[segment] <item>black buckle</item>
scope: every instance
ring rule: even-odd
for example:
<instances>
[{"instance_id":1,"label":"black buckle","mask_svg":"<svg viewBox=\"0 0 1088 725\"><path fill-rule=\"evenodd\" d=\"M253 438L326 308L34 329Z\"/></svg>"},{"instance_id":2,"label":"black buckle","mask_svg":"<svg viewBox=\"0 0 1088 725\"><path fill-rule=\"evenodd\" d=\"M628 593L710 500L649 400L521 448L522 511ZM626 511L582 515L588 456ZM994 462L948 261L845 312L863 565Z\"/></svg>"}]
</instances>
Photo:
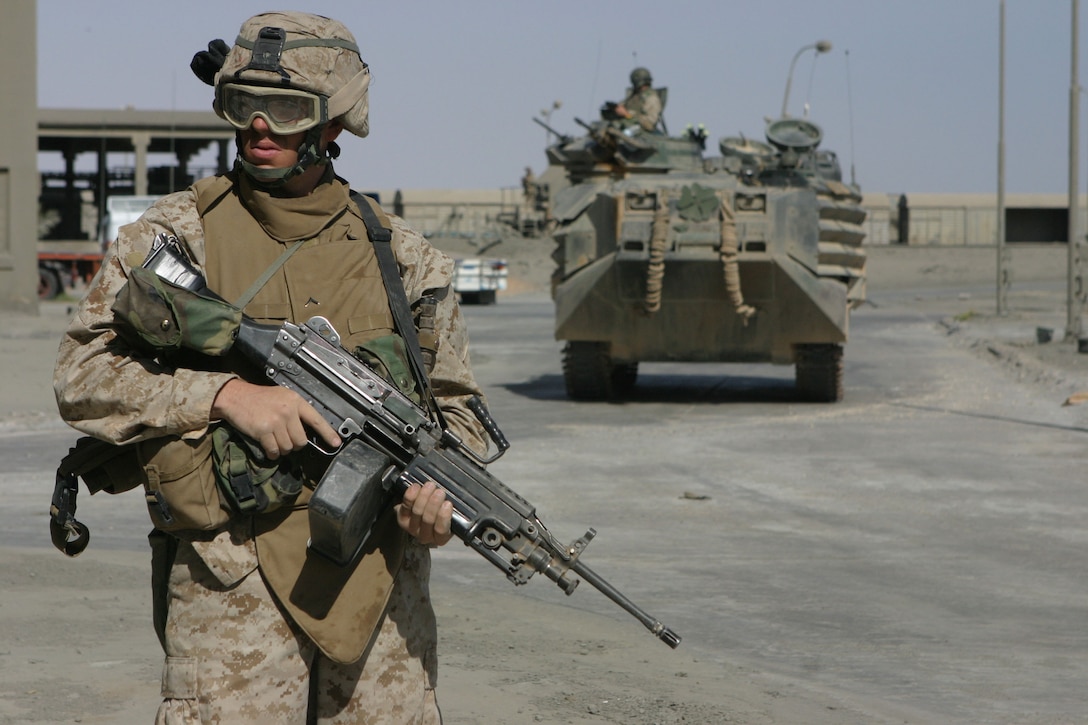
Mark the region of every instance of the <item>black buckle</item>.
<instances>
[{"instance_id":1,"label":"black buckle","mask_svg":"<svg viewBox=\"0 0 1088 725\"><path fill-rule=\"evenodd\" d=\"M53 544L66 555L74 557L81 553L86 548L89 541L89 531L74 516L76 509L76 497L78 490L78 477L74 474L65 474L57 472L55 488L50 508L50 533Z\"/></svg>"},{"instance_id":2,"label":"black buckle","mask_svg":"<svg viewBox=\"0 0 1088 725\"><path fill-rule=\"evenodd\" d=\"M275 72L280 74L286 84L290 77L282 67L280 61L286 39L286 32L283 28L271 27L265 27L260 30L257 38L254 43L250 63L243 70L257 70ZM240 70L236 75L240 75Z\"/></svg>"}]
</instances>

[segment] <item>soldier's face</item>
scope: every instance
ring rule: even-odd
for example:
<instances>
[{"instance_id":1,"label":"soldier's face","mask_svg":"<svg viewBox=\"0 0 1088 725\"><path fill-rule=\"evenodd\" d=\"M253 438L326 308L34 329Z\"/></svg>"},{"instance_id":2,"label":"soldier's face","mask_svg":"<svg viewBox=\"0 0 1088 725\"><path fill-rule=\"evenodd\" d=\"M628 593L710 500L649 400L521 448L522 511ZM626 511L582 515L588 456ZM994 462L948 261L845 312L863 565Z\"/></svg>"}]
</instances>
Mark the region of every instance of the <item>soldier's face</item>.
<instances>
[{"instance_id":1,"label":"soldier's face","mask_svg":"<svg viewBox=\"0 0 1088 725\"><path fill-rule=\"evenodd\" d=\"M298 150L304 141L305 131L292 134L280 135L273 133L264 119L256 115L248 128L239 131L241 152L246 161L262 168L290 168L298 162ZM324 152L330 142L334 141L344 128L338 119L324 125L319 143L320 151Z\"/></svg>"},{"instance_id":2,"label":"soldier's face","mask_svg":"<svg viewBox=\"0 0 1088 725\"><path fill-rule=\"evenodd\" d=\"M279 135L272 133L266 121L257 115L249 127L240 132L242 156L250 163L262 168L289 168L298 162L298 149L302 143L305 131L287 135Z\"/></svg>"}]
</instances>

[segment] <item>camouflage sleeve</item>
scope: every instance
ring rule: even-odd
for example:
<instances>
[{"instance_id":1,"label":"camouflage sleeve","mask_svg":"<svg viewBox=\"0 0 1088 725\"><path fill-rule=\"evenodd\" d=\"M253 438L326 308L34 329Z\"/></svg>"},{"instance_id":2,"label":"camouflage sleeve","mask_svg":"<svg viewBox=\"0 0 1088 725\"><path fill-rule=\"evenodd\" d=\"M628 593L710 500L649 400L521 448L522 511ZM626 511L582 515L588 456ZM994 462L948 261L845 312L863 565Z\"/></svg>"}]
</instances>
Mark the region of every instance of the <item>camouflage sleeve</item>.
<instances>
[{"instance_id":1,"label":"camouflage sleeve","mask_svg":"<svg viewBox=\"0 0 1088 725\"><path fill-rule=\"evenodd\" d=\"M65 421L84 433L118 444L173 434L196 438L207 429L212 403L221 386L235 375L172 368L132 348L117 332L118 325L111 308L133 265L142 263L157 233L170 232L188 245L197 264L204 264L203 233L192 193L182 192L159 199L139 220L122 228L105 256L102 267L79 306L61 342L54 373L54 388L60 414Z\"/></svg>"},{"instance_id":2,"label":"camouflage sleeve","mask_svg":"<svg viewBox=\"0 0 1088 725\"><path fill-rule=\"evenodd\" d=\"M660 97L657 92L652 91L645 94L643 101L642 110L638 120L642 128L647 131L652 131L657 127L663 110Z\"/></svg>"},{"instance_id":3,"label":"camouflage sleeve","mask_svg":"<svg viewBox=\"0 0 1088 725\"><path fill-rule=\"evenodd\" d=\"M434 247L398 217L389 215L394 230L393 247L401 271L406 293L411 302L429 291L439 297L434 330L439 340L435 366L429 377L436 397L450 427L469 446L481 454L487 451L487 438L482 426L465 403L473 395L484 396L471 371L467 330L463 316L452 287L454 263L450 257Z\"/></svg>"}]
</instances>

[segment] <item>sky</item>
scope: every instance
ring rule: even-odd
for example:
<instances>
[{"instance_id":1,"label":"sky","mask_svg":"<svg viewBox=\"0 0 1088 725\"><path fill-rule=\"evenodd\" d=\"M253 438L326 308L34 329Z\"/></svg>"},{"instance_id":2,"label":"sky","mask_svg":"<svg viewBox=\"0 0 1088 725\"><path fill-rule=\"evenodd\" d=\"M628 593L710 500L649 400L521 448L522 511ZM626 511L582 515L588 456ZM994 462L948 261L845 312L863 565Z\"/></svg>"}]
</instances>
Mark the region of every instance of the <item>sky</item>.
<instances>
[{"instance_id":1,"label":"sky","mask_svg":"<svg viewBox=\"0 0 1088 725\"><path fill-rule=\"evenodd\" d=\"M992 193L997 189L1000 0L402 0L397 2L296 2L294 8L334 17L350 27L372 72L370 135L364 139L341 135L343 154L335 168L357 188L388 189L490 188L518 186L525 166L543 172L548 134L532 118L546 118L561 133L578 134L576 118L591 122L604 101L621 99L634 66L650 68L656 85L669 88L664 117L671 133L702 123L708 131L707 155L717 155L719 137L741 135L762 140L765 118L780 115L791 61L799 50L822 39L833 43L830 53L801 52L793 74L787 113L816 122L824 131L823 148L833 150L864 192L892 193ZM250 0L144 0L38 0L38 106L52 108L135 108L143 110L211 110L211 91L188 70L191 56L216 37L231 42L246 17L285 6ZM1068 193L1073 0L1006 0L1005 87L1005 188L1008 193ZM1088 187L1088 94L1080 92L1079 186ZM1079 84L1088 86L1088 2L1079 8ZM42 167L60 161L42 158Z\"/></svg>"}]
</instances>

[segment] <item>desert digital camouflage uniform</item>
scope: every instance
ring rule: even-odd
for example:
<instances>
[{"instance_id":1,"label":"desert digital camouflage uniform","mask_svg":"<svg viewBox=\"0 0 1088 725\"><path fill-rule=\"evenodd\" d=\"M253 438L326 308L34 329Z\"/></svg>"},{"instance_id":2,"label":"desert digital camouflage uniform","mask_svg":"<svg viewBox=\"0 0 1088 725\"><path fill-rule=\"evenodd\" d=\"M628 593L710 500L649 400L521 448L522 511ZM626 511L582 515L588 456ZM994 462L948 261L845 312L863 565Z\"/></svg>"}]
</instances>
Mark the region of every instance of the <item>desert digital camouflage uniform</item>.
<instances>
[{"instance_id":1,"label":"desert digital camouflage uniform","mask_svg":"<svg viewBox=\"0 0 1088 725\"><path fill-rule=\"evenodd\" d=\"M151 533L157 567L157 624L166 654L160 723L234 723L305 722L310 686L316 689L320 723L440 723L435 701L435 628L428 590L430 555L386 518L379 550L346 572L307 553L308 528L305 504L311 491L306 487L292 508L255 516L235 516L218 529ZM142 262L157 232L174 233L207 277L227 285L228 300L244 279L255 280L286 242L269 234L250 234L214 251L221 269L208 268L207 235L198 207L202 193L228 191L212 213L238 216L243 197L254 211L273 208L267 194L229 174L161 199L137 222L123 229L61 343L54 383L62 416L79 430L114 443L204 440L209 431L211 404L223 384L240 372L174 368L135 350L118 334L111 306L133 266ZM342 325L347 349L356 336L374 333L353 331L356 319L337 315L358 293L388 306L383 287L373 295L373 268L354 284L342 284L353 259L373 256L365 231L348 199L346 184L331 177L318 188L329 220L270 281L245 310L265 322L285 313L269 300L288 298L287 317L299 323L315 311ZM470 372L465 324L451 292L437 306L435 330L440 341L431 380L450 427L479 451L484 447L481 428L465 405L467 397L480 391ZM448 291L454 263L396 217L386 217L409 300L428 291ZM274 232L310 233L305 224L292 231L288 214L269 221ZM164 569L166 549L177 546L172 568ZM328 296L332 285L343 299ZM385 317L380 309L365 319ZM250 217L238 223L260 225Z\"/></svg>"},{"instance_id":2,"label":"desert digital camouflage uniform","mask_svg":"<svg viewBox=\"0 0 1088 725\"><path fill-rule=\"evenodd\" d=\"M651 132L655 130L659 122L663 108L660 97L654 89L650 88L632 91L623 102L624 107L632 114L631 119L636 122L645 131Z\"/></svg>"},{"instance_id":3,"label":"desert digital camouflage uniform","mask_svg":"<svg viewBox=\"0 0 1088 725\"><path fill-rule=\"evenodd\" d=\"M61 342L53 385L62 417L78 430L115 444L135 444L149 497L156 629L166 654L158 723L439 723L436 697L435 620L428 593L429 553L400 529L391 512L379 520L358 563L342 568L308 551L307 501L329 458L306 448L291 454L305 485L292 503L256 515L235 514L219 495L211 465L211 407L223 385L238 377L258 383L261 373L231 357L154 354L134 345L111 308L160 231L176 236L216 293L234 301L295 241L305 241L245 306L245 313L263 322L301 322L318 313L333 322L347 350L393 331L392 315L367 231L345 181L336 178L319 140L322 124L305 131L295 168L276 169L294 174L328 162L320 182L305 197L281 196L267 190L286 180L239 157L234 170L158 200L137 222L122 229ZM246 20L230 52L217 60L212 78L192 67L200 79L217 87L216 111L242 129L254 121L227 117L219 99L221 83L289 88L325 98L320 107L356 136L367 136L369 71L350 32L335 20L305 13L266 13ZM396 217L380 212L380 221L393 231L392 244L409 302L428 294L439 298L434 323L437 345L430 381L449 426L470 446L481 452L486 446L481 427L464 402L479 390L470 371L465 324L450 288L454 263ZM257 54L255 40L281 28L279 50ZM167 517L159 498L170 502L174 517Z\"/></svg>"},{"instance_id":4,"label":"desert digital camouflage uniform","mask_svg":"<svg viewBox=\"0 0 1088 725\"><path fill-rule=\"evenodd\" d=\"M306 557L305 501L308 488L289 512L234 518L218 530L174 532L177 555L169 572L156 574L169 585L155 594L169 603L167 619L156 613L167 657L159 723L304 722L311 669L318 692L319 722L439 723L433 691L436 675L434 617L428 595L429 553L387 522L384 546L394 553L366 557L354 576L326 583L350 593L367 591L366 573L391 580L391 592L370 592L356 608L343 594L319 605L329 609L323 621L315 621L317 641L298 624L309 613L292 611L291 581L270 584L270 577L284 578L296 570L280 561ZM78 430L118 444L174 436L191 440L207 436L211 403L224 383L239 373L170 368L131 349L117 333L111 306L133 265L143 262L158 231L176 235L210 279L224 276L206 268L205 230L197 210L198 186L163 198L137 222L124 228L108 253L102 271L80 306L59 350L54 387L63 417ZM439 303L435 324L440 342L431 379L450 426L476 449L484 448L481 430L463 401L479 391L469 368L466 331L452 292ZM389 217L394 248L409 299L417 299L425 290L447 290L454 264L396 217ZM324 279L343 271L343 249L370 247L359 222L328 226L310 244L330 249ZM240 253L230 258L254 279L265 267L251 263L256 248L278 257L283 242L268 239L238 240ZM287 288L287 279L315 261L291 259L268 284ZM347 186L337 179L323 186L342 208L348 208ZM293 290L304 314L306 302L322 296L323 284L312 290ZM164 535L157 531L151 538L160 549ZM267 306L259 293L250 307ZM283 608L298 616L284 617Z\"/></svg>"}]
</instances>

